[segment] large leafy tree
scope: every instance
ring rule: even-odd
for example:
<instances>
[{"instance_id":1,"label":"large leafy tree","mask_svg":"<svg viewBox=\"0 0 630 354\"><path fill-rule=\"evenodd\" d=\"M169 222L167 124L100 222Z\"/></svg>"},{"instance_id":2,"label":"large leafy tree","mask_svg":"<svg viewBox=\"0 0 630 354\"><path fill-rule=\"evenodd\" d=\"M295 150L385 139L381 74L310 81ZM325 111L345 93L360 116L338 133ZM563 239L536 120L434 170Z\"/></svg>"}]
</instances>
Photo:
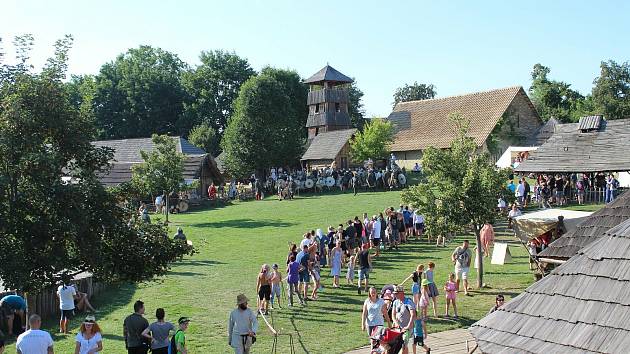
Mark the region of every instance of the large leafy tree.
<instances>
[{"instance_id":1,"label":"large leafy tree","mask_svg":"<svg viewBox=\"0 0 630 354\"><path fill-rule=\"evenodd\" d=\"M542 119L547 122L552 116L562 122L566 122L577 121L581 115L587 114L590 109L589 105L585 102L585 97L578 92L572 89L570 84L561 81L557 81L549 79L550 68L540 64L535 64L531 72L532 84L529 90L530 95L537 110Z\"/></svg>"},{"instance_id":2,"label":"large leafy tree","mask_svg":"<svg viewBox=\"0 0 630 354\"><path fill-rule=\"evenodd\" d=\"M592 92L593 102L598 113L602 114L608 119L615 119L630 118L630 64L627 62L619 64L611 60L606 62L602 62L600 66L600 76L594 80L594 87Z\"/></svg>"},{"instance_id":3,"label":"large leafy tree","mask_svg":"<svg viewBox=\"0 0 630 354\"><path fill-rule=\"evenodd\" d=\"M271 166L293 166L297 164L303 151L306 135L304 127L306 123L307 113L306 100L307 90L296 72L267 67L259 75L251 78L242 85L239 95L235 102L235 109L234 114L229 121L221 145L225 155L225 161L227 168L233 176L245 176L252 172L261 172Z\"/></svg>"},{"instance_id":4,"label":"large leafy tree","mask_svg":"<svg viewBox=\"0 0 630 354\"><path fill-rule=\"evenodd\" d=\"M364 107L362 102L362 98L364 94L357 86L356 79L349 85L348 90L349 101L348 108L349 114L352 126L355 128L362 129L365 123L365 112Z\"/></svg>"},{"instance_id":5,"label":"large leafy tree","mask_svg":"<svg viewBox=\"0 0 630 354\"><path fill-rule=\"evenodd\" d=\"M174 192L178 192L184 187L184 180L183 176L185 157L182 153L177 152L175 140L169 136L153 134L152 141L155 146L154 150L149 152L141 151L141 156L144 162L133 166L132 171L132 183L136 190L145 195L152 195L159 194L165 191L169 193Z\"/></svg>"},{"instance_id":6,"label":"large leafy tree","mask_svg":"<svg viewBox=\"0 0 630 354\"><path fill-rule=\"evenodd\" d=\"M183 116L185 92L180 79L187 66L175 54L149 46L140 46L120 55L112 62L104 64L95 79L96 90L93 102L94 111L101 138L125 138L148 137L154 134L175 134L187 132L193 125Z\"/></svg>"},{"instance_id":7,"label":"large leafy tree","mask_svg":"<svg viewBox=\"0 0 630 354\"><path fill-rule=\"evenodd\" d=\"M163 227L138 222L136 212L119 206L119 196L105 189L97 180L96 174L107 169L113 151L106 148L96 148L90 142L96 132L91 118L86 116L70 102L70 95L62 83L67 65L67 54L73 38L67 37L57 42L54 57L49 59L42 73L32 73L27 60L33 37L27 36L16 39L18 65L0 64L0 221L0 271L0 275L5 287L28 291L36 291L83 271L93 272L96 278L103 280L122 280L143 281L166 272L170 263L186 252L188 247L169 239Z\"/></svg>"},{"instance_id":8,"label":"large leafy tree","mask_svg":"<svg viewBox=\"0 0 630 354\"><path fill-rule=\"evenodd\" d=\"M186 118L191 125L207 124L220 136L225 130L229 118L233 112L233 102L237 98L241 85L252 76L256 74L247 60L232 52L217 50L215 51L202 51L200 57L201 64L193 70L184 73L182 82L189 96L184 105Z\"/></svg>"},{"instance_id":9,"label":"large leafy tree","mask_svg":"<svg viewBox=\"0 0 630 354\"><path fill-rule=\"evenodd\" d=\"M390 146L393 141L394 131L392 122L377 118L372 118L369 122L365 124L364 129L356 134L354 139L350 142L352 159L356 162L361 162L370 159L382 159L387 158Z\"/></svg>"},{"instance_id":10,"label":"large leafy tree","mask_svg":"<svg viewBox=\"0 0 630 354\"><path fill-rule=\"evenodd\" d=\"M468 123L460 114L454 114L449 117L457 131L457 137L452 143L449 149L428 148L423 155L422 163L426 181L403 191L402 198L406 203L412 204L420 209L426 216L429 232L441 234L471 228L475 233L477 245L477 256L480 261L478 271L477 286L481 287L483 283L483 268L481 251L480 232L485 222L493 222L496 215L495 211L496 199L503 189L502 184L507 178L508 171L497 171L486 153L479 153L475 144L471 138L466 137Z\"/></svg>"},{"instance_id":11,"label":"large leafy tree","mask_svg":"<svg viewBox=\"0 0 630 354\"><path fill-rule=\"evenodd\" d=\"M402 87L397 88L393 96L394 98L393 107L398 103L418 100L422 100L435 98L437 94L434 84L419 84L415 81L412 85L406 84Z\"/></svg>"},{"instance_id":12,"label":"large leafy tree","mask_svg":"<svg viewBox=\"0 0 630 354\"><path fill-rule=\"evenodd\" d=\"M219 139L218 135L209 123L205 122L196 126L189 132L188 139L192 144L217 157L219 153Z\"/></svg>"}]
</instances>

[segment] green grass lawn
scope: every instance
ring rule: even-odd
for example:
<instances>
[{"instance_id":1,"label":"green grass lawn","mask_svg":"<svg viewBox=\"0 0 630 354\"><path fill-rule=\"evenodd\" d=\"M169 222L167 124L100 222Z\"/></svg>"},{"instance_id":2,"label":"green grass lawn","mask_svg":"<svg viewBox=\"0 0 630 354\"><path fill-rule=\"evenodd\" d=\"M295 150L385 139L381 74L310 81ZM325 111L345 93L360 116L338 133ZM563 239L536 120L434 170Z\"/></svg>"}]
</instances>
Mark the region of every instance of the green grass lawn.
<instances>
[{"instance_id":1,"label":"green grass lawn","mask_svg":"<svg viewBox=\"0 0 630 354\"><path fill-rule=\"evenodd\" d=\"M350 194L338 194L304 197L291 201L264 200L244 202L219 208L172 215L173 227L182 226L189 239L193 241L199 252L174 265L168 275L148 283L115 285L92 301L99 311L97 319L104 333L104 353L125 353L122 332L123 318L132 312L132 303L138 299L144 300L149 321L154 321L154 312L157 307L166 308L167 320L176 321L179 316L189 316L193 319L187 336L191 353L229 353L226 331L228 314L235 306L236 295L243 292L250 298L250 305L255 305L255 290L256 276L262 263L278 263L284 268L288 241L299 242L304 231L338 224L365 211L371 215L388 206L398 206L400 199L400 192L378 192L374 193L362 193L355 197ZM365 297L357 295L355 287L343 285L340 289L332 289L328 268L323 269L325 289L317 302L309 302L308 306L273 311L272 319L279 332L292 334L298 353L339 353L367 344L366 335L360 331L360 310ZM427 324L429 333L467 326L485 315L494 302L495 295L502 292L508 299L515 296L533 282L525 249L499 227L499 238L511 242L512 261L504 266L491 265L488 259L484 260L486 289L472 292L472 297L458 296L460 320L456 321L431 317ZM404 245L400 250L387 252L375 261L371 281L379 288L385 284L398 283L414 270L417 264L433 261L437 264L435 278L440 290L453 268L449 254L465 237L460 236L446 248L439 248L424 241ZM270 353L273 338L261 323L258 340L253 349L254 353ZM63 336L55 335L55 349L57 353L72 353L74 348L74 335ZM278 353L288 353L289 337L280 337ZM57 325L53 322L48 322L45 329L55 332ZM441 293L438 312L443 313L444 299ZM75 334L80 320L76 318L71 329ZM473 269L471 276L473 285L476 273ZM7 352L15 351L11 345ZM473 236L465 236L473 242Z\"/></svg>"}]
</instances>

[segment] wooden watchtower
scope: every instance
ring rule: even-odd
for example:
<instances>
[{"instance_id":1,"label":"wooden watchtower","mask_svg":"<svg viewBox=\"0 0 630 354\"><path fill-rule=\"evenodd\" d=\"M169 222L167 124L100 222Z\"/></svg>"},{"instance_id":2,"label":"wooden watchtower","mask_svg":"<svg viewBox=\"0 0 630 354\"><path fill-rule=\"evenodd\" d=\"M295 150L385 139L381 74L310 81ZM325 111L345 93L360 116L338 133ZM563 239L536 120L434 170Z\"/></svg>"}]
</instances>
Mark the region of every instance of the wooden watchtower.
<instances>
[{"instance_id":1,"label":"wooden watchtower","mask_svg":"<svg viewBox=\"0 0 630 354\"><path fill-rule=\"evenodd\" d=\"M349 95L348 94L348 85L354 81L327 64L326 66L305 81L309 86L309 90L307 104L309 107L309 112L306 126L308 130L308 139L310 143L318 134L326 132L351 128L351 122L348 110Z\"/></svg>"}]
</instances>

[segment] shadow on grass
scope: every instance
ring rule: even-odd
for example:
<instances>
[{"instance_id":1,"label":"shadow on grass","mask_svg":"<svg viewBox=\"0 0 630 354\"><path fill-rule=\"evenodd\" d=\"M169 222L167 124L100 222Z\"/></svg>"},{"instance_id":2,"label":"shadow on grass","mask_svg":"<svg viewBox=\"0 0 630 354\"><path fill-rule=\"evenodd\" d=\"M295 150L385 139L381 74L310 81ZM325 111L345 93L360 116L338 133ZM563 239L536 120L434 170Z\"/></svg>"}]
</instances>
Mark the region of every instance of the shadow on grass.
<instances>
[{"instance_id":1,"label":"shadow on grass","mask_svg":"<svg viewBox=\"0 0 630 354\"><path fill-rule=\"evenodd\" d=\"M194 266L204 266L202 267L213 265L222 265L226 263L218 261L212 260L186 260L184 261L176 262L175 265Z\"/></svg>"},{"instance_id":2,"label":"shadow on grass","mask_svg":"<svg viewBox=\"0 0 630 354\"><path fill-rule=\"evenodd\" d=\"M192 224L189 226L204 228L245 228L252 229L262 227L287 227L296 225L296 223L283 221L271 220L264 220L242 219L234 219L230 220L227 220L215 222L211 222L199 223Z\"/></svg>"},{"instance_id":3,"label":"shadow on grass","mask_svg":"<svg viewBox=\"0 0 630 354\"><path fill-rule=\"evenodd\" d=\"M186 276L195 276L206 275L203 273L193 272L189 271L171 271L167 274L171 275Z\"/></svg>"}]
</instances>

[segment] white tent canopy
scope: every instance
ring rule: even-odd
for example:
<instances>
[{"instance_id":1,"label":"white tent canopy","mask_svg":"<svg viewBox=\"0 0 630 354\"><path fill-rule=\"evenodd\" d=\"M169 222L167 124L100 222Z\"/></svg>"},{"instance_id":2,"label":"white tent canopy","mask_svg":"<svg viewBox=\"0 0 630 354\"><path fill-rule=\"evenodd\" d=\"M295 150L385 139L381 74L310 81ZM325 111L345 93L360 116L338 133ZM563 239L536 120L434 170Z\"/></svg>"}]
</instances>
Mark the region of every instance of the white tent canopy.
<instances>
[{"instance_id":1,"label":"white tent canopy","mask_svg":"<svg viewBox=\"0 0 630 354\"><path fill-rule=\"evenodd\" d=\"M514 230L517 237L525 242L532 238L538 237L548 231L555 229L558 220L558 216L564 216L564 222L567 232L575 228L579 223L592 214L592 212L577 211L562 209L546 209L544 210L525 214L514 218L513 222L514 226Z\"/></svg>"},{"instance_id":2,"label":"white tent canopy","mask_svg":"<svg viewBox=\"0 0 630 354\"><path fill-rule=\"evenodd\" d=\"M621 187L630 188L630 173L628 172L620 172L618 176L618 180L619 182Z\"/></svg>"},{"instance_id":3,"label":"white tent canopy","mask_svg":"<svg viewBox=\"0 0 630 354\"><path fill-rule=\"evenodd\" d=\"M536 146L524 147L510 146L501 156L497 161L495 165L499 168L503 168L512 167L512 162L519 152L529 152L537 150L539 148Z\"/></svg>"}]
</instances>

